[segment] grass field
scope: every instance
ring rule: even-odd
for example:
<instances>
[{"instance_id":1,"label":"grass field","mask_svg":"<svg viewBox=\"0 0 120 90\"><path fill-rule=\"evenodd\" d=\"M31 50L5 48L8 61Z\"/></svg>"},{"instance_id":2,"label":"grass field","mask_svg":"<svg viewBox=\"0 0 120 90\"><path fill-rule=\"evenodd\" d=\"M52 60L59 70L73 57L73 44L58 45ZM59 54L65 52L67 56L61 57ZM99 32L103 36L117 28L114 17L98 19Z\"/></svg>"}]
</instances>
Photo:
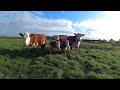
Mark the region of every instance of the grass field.
<instances>
[{"instance_id":1,"label":"grass field","mask_svg":"<svg viewBox=\"0 0 120 90\"><path fill-rule=\"evenodd\" d=\"M78 51L78 53L74 50L70 51L69 53L65 53L57 54L58 53L53 54L49 54L48 50L49 46L49 43L47 43L46 49L44 53L41 53L40 51L40 47L37 51L38 55L36 56L31 56L31 54L28 49L26 49L23 47L22 40L21 38L0 38L0 78L3 79L120 79L120 46L112 46L111 44L107 43L101 44L97 43L93 43L81 42L81 45Z\"/></svg>"}]
</instances>

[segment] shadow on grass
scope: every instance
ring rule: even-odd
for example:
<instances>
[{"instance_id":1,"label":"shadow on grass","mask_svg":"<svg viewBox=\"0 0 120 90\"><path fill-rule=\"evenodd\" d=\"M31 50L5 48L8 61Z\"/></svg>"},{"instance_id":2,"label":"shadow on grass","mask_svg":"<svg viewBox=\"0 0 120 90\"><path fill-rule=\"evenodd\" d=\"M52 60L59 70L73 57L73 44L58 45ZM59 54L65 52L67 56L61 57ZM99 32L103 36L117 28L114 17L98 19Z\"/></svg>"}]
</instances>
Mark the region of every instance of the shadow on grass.
<instances>
[{"instance_id":1,"label":"shadow on grass","mask_svg":"<svg viewBox=\"0 0 120 90\"><path fill-rule=\"evenodd\" d=\"M50 52L50 49L46 48L43 50L41 50L41 48L27 49L16 49L12 50L10 49L6 49L0 48L0 55L5 56L12 58L20 57L23 58L27 58L36 57L48 55L60 54L65 53L60 51L58 52Z\"/></svg>"}]
</instances>

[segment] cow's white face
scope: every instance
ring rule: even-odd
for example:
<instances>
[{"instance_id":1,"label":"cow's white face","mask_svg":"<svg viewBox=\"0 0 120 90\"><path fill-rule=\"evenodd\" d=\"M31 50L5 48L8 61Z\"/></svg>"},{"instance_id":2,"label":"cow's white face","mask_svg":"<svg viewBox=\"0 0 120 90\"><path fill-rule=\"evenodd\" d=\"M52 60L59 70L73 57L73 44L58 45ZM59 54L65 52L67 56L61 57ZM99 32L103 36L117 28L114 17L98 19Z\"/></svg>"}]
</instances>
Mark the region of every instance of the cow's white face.
<instances>
[{"instance_id":1,"label":"cow's white face","mask_svg":"<svg viewBox=\"0 0 120 90\"><path fill-rule=\"evenodd\" d=\"M82 39L80 37L84 36L84 34L78 33L76 34L74 33L76 37L76 41L78 42Z\"/></svg>"},{"instance_id":2,"label":"cow's white face","mask_svg":"<svg viewBox=\"0 0 120 90\"><path fill-rule=\"evenodd\" d=\"M30 36L28 32L27 32L24 34L19 33L21 34L19 35L23 37L23 40L24 44L28 46L30 43Z\"/></svg>"}]
</instances>

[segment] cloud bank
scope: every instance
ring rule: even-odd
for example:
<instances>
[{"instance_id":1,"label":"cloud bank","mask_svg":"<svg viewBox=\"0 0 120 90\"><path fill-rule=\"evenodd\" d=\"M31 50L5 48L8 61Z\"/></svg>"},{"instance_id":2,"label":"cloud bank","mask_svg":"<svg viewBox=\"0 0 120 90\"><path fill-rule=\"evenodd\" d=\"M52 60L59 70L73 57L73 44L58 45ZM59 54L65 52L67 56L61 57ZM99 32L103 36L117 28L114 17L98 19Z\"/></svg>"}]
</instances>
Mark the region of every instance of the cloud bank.
<instances>
[{"instance_id":1,"label":"cloud bank","mask_svg":"<svg viewBox=\"0 0 120 90\"><path fill-rule=\"evenodd\" d=\"M101 12L101 17L99 18L93 18L79 22L74 24L74 26L78 27L79 28L85 33L86 33L86 36L83 38L96 39L104 39L108 40L112 38L113 39L118 40L120 37L120 11L103 11L105 12Z\"/></svg>"},{"instance_id":2,"label":"cloud bank","mask_svg":"<svg viewBox=\"0 0 120 90\"><path fill-rule=\"evenodd\" d=\"M21 11L23 12L17 11L1 11L0 14L0 35L3 36L3 35L6 36L18 36L21 31L23 33L27 31L31 33L42 33L46 35L64 34L74 34L72 33L76 31L72 28L72 21L65 19L58 19L54 20L41 17L45 14L43 12L33 11L35 12L25 11Z\"/></svg>"}]
</instances>

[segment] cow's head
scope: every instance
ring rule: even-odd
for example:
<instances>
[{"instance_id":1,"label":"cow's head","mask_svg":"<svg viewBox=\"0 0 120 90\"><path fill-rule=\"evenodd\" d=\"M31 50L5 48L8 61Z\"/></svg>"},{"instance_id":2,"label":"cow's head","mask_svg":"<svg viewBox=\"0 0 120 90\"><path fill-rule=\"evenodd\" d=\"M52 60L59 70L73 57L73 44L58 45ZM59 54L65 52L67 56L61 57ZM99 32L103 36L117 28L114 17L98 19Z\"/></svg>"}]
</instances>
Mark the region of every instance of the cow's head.
<instances>
[{"instance_id":1,"label":"cow's head","mask_svg":"<svg viewBox=\"0 0 120 90\"><path fill-rule=\"evenodd\" d=\"M84 36L86 34L78 33L76 34L75 32L74 34L76 37L76 41L80 41L80 37Z\"/></svg>"},{"instance_id":2,"label":"cow's head","mask_svg":"<svg viewBox=\"0 0 120 90\"><path fill-rule=\"evenodd\" d=\"M54 40L59 40L59 35L54 35Z\"/></svg>"},{"instance_id":3,"label":"cow's head","mask_svg":"<svg viewBox=\"0 0 120 90\"><path fill-rule=\"evenodd\" d=\"M24 44L28 46L30 43L30 36L28 32L23 33L25 34L20 33L19 35L24 38L23 39Z\"/></svg>"}]
</instances>

